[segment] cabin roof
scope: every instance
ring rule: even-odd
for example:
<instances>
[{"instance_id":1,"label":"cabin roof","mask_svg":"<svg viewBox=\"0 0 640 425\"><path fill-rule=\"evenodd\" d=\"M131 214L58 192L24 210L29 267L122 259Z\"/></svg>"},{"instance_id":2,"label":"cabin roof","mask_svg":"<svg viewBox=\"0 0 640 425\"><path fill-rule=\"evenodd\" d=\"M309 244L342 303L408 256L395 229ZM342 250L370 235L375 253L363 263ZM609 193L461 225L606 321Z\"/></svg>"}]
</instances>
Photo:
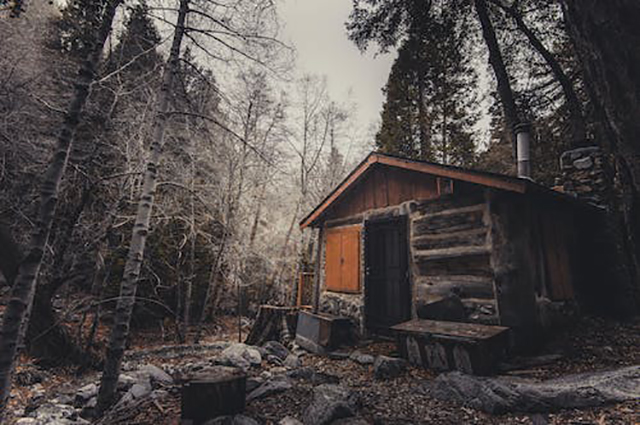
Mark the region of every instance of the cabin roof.
<instances>
[{"instance_id":1,"label":"cabin roof","mask_svg":"<svg viewBox=\"0 0 640 425\"><path fill-rule=\"evenodd\" d=\"M580 205L588 206L588 204L566 194L548 188L528 179L490 172L474 170L460 167L419 160L405 158L398 156L376 152L372 152L342 180L305 218L300 221L300 228L314 227L320 222L323 216L332 205L345 197L348 189L362 179L371 169L376 164L399 168L476 184L501 190L522 194L535 193Z\"/></svg>"}]
</instances>

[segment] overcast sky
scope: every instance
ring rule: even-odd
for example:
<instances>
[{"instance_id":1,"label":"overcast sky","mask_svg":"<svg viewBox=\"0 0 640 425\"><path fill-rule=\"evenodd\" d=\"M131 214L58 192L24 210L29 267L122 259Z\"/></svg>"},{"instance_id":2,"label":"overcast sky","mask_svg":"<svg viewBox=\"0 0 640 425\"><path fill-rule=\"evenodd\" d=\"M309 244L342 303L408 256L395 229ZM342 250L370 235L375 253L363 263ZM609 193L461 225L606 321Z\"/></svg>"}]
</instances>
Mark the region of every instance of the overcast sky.
<instances>
[{"instance_id":1,"label":"overcast sky","mask_svg":"<svg viewBox=\"0 0 640 425\"><path fill-rule=\"evenodd\" d=\"M358 105L358 121L363 130L379 118L383 100L381 89L386 82L393 59L392 55L374 57L373 51L362 54L347 37L344 24L351 10L351 0L283 0L280 4L280 15L284 22L283 39L288 41L296 47L298 54L298 66L301 72L326 76L332 98L337 101L352 101Z\"/></svg>"}]
</instances>

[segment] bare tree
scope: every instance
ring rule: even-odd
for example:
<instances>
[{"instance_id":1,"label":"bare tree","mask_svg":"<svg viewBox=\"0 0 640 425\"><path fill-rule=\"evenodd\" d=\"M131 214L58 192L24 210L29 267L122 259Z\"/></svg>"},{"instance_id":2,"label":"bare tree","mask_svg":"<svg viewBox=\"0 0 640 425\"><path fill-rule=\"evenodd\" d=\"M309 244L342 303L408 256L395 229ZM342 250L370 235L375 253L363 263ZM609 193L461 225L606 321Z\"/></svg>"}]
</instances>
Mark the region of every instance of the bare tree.
<instances>
[{"instance_id":1,"label":"bare tree","mask_svg":"<svg viewBox=\"0 0 640 425\"><path fill-rule=\"evenodd\" d=\"M63 127L58 138L54 154L42 181L38 214L38 221L26 251L26 255L20 266L11 294L11 299L4 314L0 342L0 411L4 411L11 388L11 378L18 347L23 339L34 295L36 283L55 213L59 188L68 160L73 141L75 129L80 121L83 109L87 101L105 40L110 32L115 11L121 1L113 0L108 2L103 14L100 26L89 54L83 63L78 76L74 98L66 114Z\"/></svg>"},{"instance_id":2,"label":"bare tree","mask_svg":"<svg viewBox=\"0 0 640 425\"><path fill-rule=\"evenodd\" d=\"M145 171L144 180L131 240L128 257L125 266L123 279L116 309L116 315L110 337L105 364L98 395L97 410L101 413L113 403L119 374L129 332L130 323L144 252L156 190L157 172L168 119L168 110L169 102L178 69L181 45L185 32L185 22L189 5L189 0L180 0L180 4L175 27L173 40L168 60L164 71L163 80L158 99L157 113L150 148L150 154Z\"/></svg>"}]
</instances>

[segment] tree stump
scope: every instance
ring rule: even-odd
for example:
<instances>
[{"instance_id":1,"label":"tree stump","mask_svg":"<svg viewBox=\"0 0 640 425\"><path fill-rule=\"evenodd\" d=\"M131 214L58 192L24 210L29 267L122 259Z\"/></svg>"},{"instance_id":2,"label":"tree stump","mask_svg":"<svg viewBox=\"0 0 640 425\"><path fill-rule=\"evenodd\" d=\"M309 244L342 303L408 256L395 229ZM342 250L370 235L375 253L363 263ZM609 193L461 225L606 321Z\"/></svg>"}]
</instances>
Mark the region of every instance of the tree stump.
<instances>
[{"instance_id":1,"label":"tree stump","mask_svg":"<svg viewBox=\"0 0 640 425\"><path fill-rule=\"evenodd\" d=\"M239 370L230 368L221 368L203 375L195 377L183 384L181 396L181 425L199 425L219 416L239 414L245 409L246 383L246 375Z\"/></svg>"},{"instance_id":2,"label":"tree stump","mask_svg":"<svg viewBox=\"0 0 640 425\"><path fill-rule=\"evenodd\" d=\"M259 309L255 322L250 332L245 341L247 345L261 345L272 340L287 343L295 336L297 320L297 307L287 307L266 305L262 305Z\"/></svg>"}]
</instances>

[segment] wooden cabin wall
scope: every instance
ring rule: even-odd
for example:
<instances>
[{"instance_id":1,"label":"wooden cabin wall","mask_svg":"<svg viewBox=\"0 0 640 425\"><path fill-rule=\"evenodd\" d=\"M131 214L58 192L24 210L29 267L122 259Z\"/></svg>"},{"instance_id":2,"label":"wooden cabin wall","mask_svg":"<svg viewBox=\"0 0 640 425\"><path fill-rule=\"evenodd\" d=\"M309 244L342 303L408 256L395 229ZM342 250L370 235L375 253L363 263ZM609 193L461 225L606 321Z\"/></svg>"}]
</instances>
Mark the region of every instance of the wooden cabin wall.
<instances>
[{"instance_id":1,"label":"wooden cabin wall","mask_svg":"<svg viewBox=\"0 0 640 425\"><path fill-rule=\"evenodd\" d=\"M455 293L464 305L468 322L498 324L500 320L495 296L489 234L490 224L488 207L484 194L485 189L479 186L456 182L453 194L439 199L417 203L411 217L410 247L413 259L414 301L417 306L424 305Z\"/></svg>"},{"instance_id":2,"label":"wooden cabin wall","mask_svg":"<svg viewBox=\"0 0 640 425\"><path fill-rule=\"evenodd\" d=\"M494 274L494 279L501 325L511 327L516 338L513 345L520 346L536 334L538 320L536 300L536 287L543 278L541 263L541 250L537 240L537 230L533 226L535 214L531 199L510 193L488 190L486 194L489 210L490 224L491 264Z\"/></svg>"},{"instance_id":3,"label":"wooden cabin wall","mask_svg":"<svg viewBox=\"0 0 640 425\"><path fill-rule=\"evenodd\" d=\"M439 196L437 178L413 171L393 168L382 165L376 165L368 174L345 194L343 199L337 202L327 214L327 219L331 220L352 217L371 211L396 206L408 201L434 199Z\"/></svg>"}]
</instances>

